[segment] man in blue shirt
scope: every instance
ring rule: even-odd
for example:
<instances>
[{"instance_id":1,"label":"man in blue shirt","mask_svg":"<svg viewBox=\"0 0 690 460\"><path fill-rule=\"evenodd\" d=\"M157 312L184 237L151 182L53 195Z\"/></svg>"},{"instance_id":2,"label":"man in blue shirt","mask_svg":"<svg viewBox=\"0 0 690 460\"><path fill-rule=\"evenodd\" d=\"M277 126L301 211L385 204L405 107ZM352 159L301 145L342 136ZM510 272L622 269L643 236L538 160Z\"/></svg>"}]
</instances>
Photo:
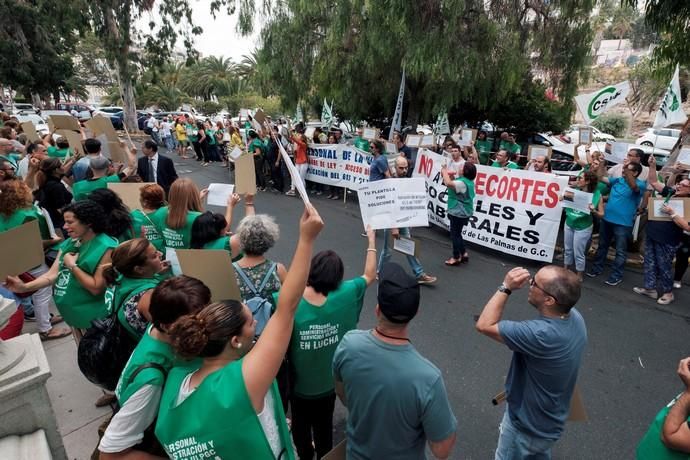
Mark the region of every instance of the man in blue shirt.
<instances>
[{"instance_id":1,"label":"man in blue shirt","mask_svg":"<svg viewBox=\"0 0 690 460\"><path fill-rule=\"evenodd\" d=\"M622 282L624 265L627 258L627 251L628 239L631 234L637 209L646 188L646 183L638 178L642 171L642 166L638 163L631 162L625 160L623 170L623 177L613 178L603 176L599 179L610 186L609 198L605 208L604 216L601 222L599 232L599 243L593 265L587 276L594 277L599 276L603 271L606 258L610 244L614 238L616 252L610 276L605 282L608 286L616 286Z\"/></svg>"},{"instance_id":2,"label":"man in blue shirt","mask_svg":"<svg viewBox=\"0 0 690 460\"><path fill-rule=\"evenodd\" d=\"M562 267L550 265L541 269L532 278L528 271L521 267L514 268L507 273L502 284L485 306L476 324L478 332L507 345L514 352L506 381L507 407L500 426L500 433L495 459L500 460L528 458L538 460L551 458L551 449L563 432L583 353L587 340L587 332L583 318L574 306L579 301L581 284L576 274ZM530 284L528 302L537 309L539 316L533 320L521 321L501 320L505 305L511 292L524 286Z\"/></svg>"},{"instance_id":3,"label":"man in blue shirt","mask_svg":"<svg viewBox=\"0 0 690 460\"><path fill-rule=\"evenodd\" d=\"M373 161L370 165L370 174L369 181L371 182L385 179L391 177L387 159L384 153L385 152L383 144L381 141L376 140L369 143L370 151L374 157Z\"/></svg>"}]
</instances>

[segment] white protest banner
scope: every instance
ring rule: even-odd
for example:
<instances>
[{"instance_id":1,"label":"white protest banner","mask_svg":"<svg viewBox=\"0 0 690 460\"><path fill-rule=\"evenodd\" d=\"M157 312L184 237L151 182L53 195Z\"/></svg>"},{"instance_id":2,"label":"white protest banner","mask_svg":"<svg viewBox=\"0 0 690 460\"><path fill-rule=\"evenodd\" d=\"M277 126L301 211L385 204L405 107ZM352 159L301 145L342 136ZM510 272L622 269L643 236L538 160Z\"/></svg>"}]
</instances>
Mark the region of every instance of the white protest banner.
<instances>
[{"instance_id":1,"label":"white protest banner","mask_svg":"<svg viewBox=\"0 0 690 460\"><path fill-rule=\"evenodd\" d=\"M207 204L216 206L227 207L227 201L229 197L233 194L234 188L234 184L212 183L208 187Z\"/></svg>"},{"instance_id":2,"label":"white protest banner","mask_svg":"<svg viewBox=\"0 0 690 460\"><path fill-rule=\"evenodd\" d=\"M370 227L376 229L428 226L427 205L427 194L425 188L425 181L420 178L396 178L369 182L361 186L358 191L358 196L364 227Z\"/></svg>"},{"instance_id":3,"label":"white protest banner","mask_svg":"<svg viewBox=\"0 0 690 460\"><path fill-rule=\"evenodd\" d=\"M569 187L564 190L562 203L564 208L570 208L582 212L586 214L590 214L590 206L592 202L593 194L573 188Z\"/></svg>"},{"instance_id":4,"label":"white protest banner","mask_svg":"<svg viewBox=\"0 0 690 460\"><path fill-rule=\"evenodd\" d=\"M306 178L307 180L331 186L343 187L353 190L358 190L360 184L368 182L369 176L369 166L373 160L373 155L351 146L336 144L327 144L325 145L310 145L308 149L308 161L309 165Z\"/></svg>"},{"instance_id":5,"label":"white protest banner","mask_svg":"<svg viewBox=\"0 0 690 460\"><path fill-rule=\"evenodd\" d=\"M579 95L574 98L577 106L583 116L585 123L589 125L600 116L608 109L625 101L630 91L630 85L627 80L618 84L607 86L593 93Z\"/></svg>"},{"instance_id":6,"label":"white protest banner","mask_svg":"<svg viewBox=\"0 0 690 460\"><path fill-rule=\"evenodd\" d=\"M663 98L659 109L656 115L653 127L658 128L665 127L674 124L679 124L687 122L687 117L681 105L681 96L679 80L679 66L677 65L672 79Z\"/></svg>"},{"instance_id":7,"label":"white protest banner","mask_svg":"<svg viewBox=\"0 0 690 460\"><path fill-rule=\"evenodd\" d=\"M475 179L475 210L463 232L465 240L506 253L529 259L549 262L552 260L562 212L560 197L567 186L568 178L544 173L499 168L477 165L477 175ZM442 156L428 150L420 150L417 155L417 159L413 177L425 178L429 200L428 205L429 222L448 229L449 225L447 214L447 191L442 182L441 169L444 160Z\"/></svg>"}]
</instances>

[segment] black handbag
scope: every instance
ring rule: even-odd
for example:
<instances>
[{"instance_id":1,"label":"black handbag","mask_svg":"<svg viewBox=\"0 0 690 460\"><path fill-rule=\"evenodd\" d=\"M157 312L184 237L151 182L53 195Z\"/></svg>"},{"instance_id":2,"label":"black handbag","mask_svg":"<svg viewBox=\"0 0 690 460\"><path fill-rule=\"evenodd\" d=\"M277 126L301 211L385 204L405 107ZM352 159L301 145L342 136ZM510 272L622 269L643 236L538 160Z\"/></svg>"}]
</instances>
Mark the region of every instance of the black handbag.
<instances>
[{"instance_id":1,"label":"black handbag","mask_svg":"<svg viewBox=\"0 0 690 460\"><path fill-rule=\"evenodd\" d=\"M136 342L118 320L116 311L110 316L103 319L92 321L92 325L84 334L78 346L78 366L85 377L93 383L109 391L114 391L122 372L137 344Z\"/></svg>"}]
</instances>

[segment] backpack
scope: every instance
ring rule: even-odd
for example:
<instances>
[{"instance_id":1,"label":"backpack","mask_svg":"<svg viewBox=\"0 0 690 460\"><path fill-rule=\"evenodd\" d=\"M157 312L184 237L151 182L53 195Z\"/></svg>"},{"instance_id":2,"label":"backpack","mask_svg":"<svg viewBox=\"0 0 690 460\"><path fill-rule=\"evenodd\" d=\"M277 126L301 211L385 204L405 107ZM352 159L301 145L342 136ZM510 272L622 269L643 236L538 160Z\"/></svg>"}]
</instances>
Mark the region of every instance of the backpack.
<instances>
[{"instance_id":1,"label":"backpack","mask_svg":"<svg viewBox=\"0 0 690 460\"><path fill-rule=\"evenodd\" d=\"M240 277L245 285L251 290L253 296L245 301L245 303L251 311L253 317L257 322L255 334L258 338L261 334L271 316L273 306L269 300L260 295L270 278L276 270L277 264L273 263L267 272L258 288L256 288L241 267L235 262L233 266L236 272Z\"/></svg>"}]
</instances>

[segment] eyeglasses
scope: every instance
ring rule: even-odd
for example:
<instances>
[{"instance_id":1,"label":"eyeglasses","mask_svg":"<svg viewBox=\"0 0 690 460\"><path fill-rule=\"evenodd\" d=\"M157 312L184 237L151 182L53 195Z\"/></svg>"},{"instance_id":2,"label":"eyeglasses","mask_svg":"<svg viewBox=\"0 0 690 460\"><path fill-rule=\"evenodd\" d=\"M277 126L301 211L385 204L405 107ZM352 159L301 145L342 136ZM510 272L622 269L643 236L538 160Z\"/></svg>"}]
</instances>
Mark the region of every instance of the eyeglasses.
<instances>
[{"instance_id":1,"label":"eyeglasses","mask_svg":"<svg viewBox=\"0 0 690 460\"><path fill-rule=\"evenodd\" d=\"M530 278L530 285L531 287L535 287L540 290L545 294L553 298L556 304L559 304L557 297L547 291L537 284L536 280L534 277Z\"/></svg>"}]
</instances>

